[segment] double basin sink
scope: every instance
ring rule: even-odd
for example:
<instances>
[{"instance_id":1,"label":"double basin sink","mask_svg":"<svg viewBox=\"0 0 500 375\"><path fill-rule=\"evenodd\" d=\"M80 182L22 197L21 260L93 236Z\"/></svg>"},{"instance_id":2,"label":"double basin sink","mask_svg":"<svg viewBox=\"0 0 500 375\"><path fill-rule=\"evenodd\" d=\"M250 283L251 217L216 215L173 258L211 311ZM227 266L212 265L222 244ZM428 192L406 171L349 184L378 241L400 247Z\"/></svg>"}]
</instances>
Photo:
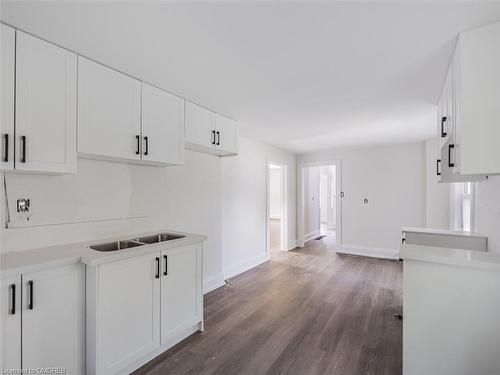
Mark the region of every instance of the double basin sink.
<instances>
[{"instance_id":1,"label":"double basin sink","mask_svg":"<svg viewBox=\"0 0 500 375\"><path fill-rule=\"evenodd\" d=\"M127 240L117 241L107 243L92 245L88 248L98 251L104 252L117 251L136 247L146 245L159 243L179 239L186 237L183 235L168 233L160 233L156 234Z\"/></svg>"}]
</instances>

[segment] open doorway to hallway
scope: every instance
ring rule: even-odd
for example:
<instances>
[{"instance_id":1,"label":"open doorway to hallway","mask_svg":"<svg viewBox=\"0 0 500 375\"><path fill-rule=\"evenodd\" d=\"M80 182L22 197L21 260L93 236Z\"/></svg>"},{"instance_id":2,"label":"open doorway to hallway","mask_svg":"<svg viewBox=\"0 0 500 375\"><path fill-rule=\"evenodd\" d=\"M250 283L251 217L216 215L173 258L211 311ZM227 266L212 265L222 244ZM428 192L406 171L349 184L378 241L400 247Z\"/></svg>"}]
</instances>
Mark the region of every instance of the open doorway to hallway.
<instances>
[{"instance_id":1,"label":"open doorway to hallway","mask_svg":"<svg viewBox=\"0 0 500 375\"><path fill-rule=\"evenodd\" d=\"M319 201L320 223L320 236L329 236L329 240L334 241L336 240L336 165L330 165L328 166L323 166L319 167Z\"/></svg>"},{"instance_id":2,"label":"open doorway to hallway","mask_svg":"<svg viewBox=\"0 0 500 375\"><path fill-rule=\"evenodd\" d=\"M327 242L333 248L339 248L341 244L341 209L340 198L341 176L341 161L330 161L326 162L303 163L298 166L298 183L299 192L298 196L299 200L298 215L298 246L303 247L305 242L313 240L321 240Z\"/></svg>"},{"instance_id":3,"label":"open doorway to hallway","mask_svg":"<svg viewBox=\"0 0 500 375\"><path fill-rule=\"evenodd\" d=\"M286 231L286 223L287 219L286 215L287 211L286 206L286 180L286 166L273 162L268 162L268 208L267 213L268 231L268 247L269 251L278 251L287 250Z\"/></svg>"}]
</instances>

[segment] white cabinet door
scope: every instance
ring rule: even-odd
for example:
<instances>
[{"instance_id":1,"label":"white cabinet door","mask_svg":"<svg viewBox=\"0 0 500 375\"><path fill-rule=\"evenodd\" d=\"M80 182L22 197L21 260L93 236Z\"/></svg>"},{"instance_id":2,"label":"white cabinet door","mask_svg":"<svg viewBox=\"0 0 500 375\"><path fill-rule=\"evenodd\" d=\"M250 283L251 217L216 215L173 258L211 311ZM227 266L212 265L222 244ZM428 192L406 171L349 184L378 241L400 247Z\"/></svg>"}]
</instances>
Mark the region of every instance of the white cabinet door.
<instances>
[{"instance_id":1,"label":"white cabinet door","mask_svg":"<svg viewBox=\"0 0 500 375\"><path fill-rule=\"evenodd\" d=\"M59 367L65 368L68 374L84 374L85 370L84 354L85 342L84 328L85 324L84 306L85 290L84 267L81 263L75 265L60 267L42 271L23 274L22 279L23 288L22 335L22 365L24 369Z\"/></svg>"},{"instance_id":2,"label":"white cabinet door","mask_svg":"<svg viewBox=\"0 0 500 375\"><path fill-rule=\"evenodd\" d=\"M16 158L15 167L18 170L53 173L76 173L76 128L77 58L75 54L17 30L16 59L16 102L15 106L16 138Z\"/></svg>"},{"instance_id":3,"label":"white cabinet door","mask_svg":"<svg viewBox=\"0 0 500 375\"><path fill-rule=\"evenodd\" d=\"M160 254L156 253L132 258L99 266L97 294L98 295L96 329L98 348L93 346L92 350L97 350L98 373L115 373L159 347L160 341L160 282L159 269Z\"/></svg>"},{"instance_id":4,"label":"white cabinet door","mask_svg":"<svg viewBox=\"0 0 500 375\"><path fill-rule=\"evenodd\" d=\"M237 138L237 126L236 122L226 117L216 114L216 130L217 134L216 143L216 147L219 155L233 155L237 154L238 143Z\"/></svg>"},{"instance_id":5,"label":"white cabinet door","mask_svg":"<svg viewBox=\"0 0 500 375\"><path fill-rule=\"evenodd\" d=\"M0 304L1 308L0 317L0 369L21 369L21 276L5 278L0 280Z\"/></svg>"},{"instance_id":6,"label":"white cabinet door","mask_svg":"<svg viewBox=\"0 0 500 375\"><path fill-rule=\"evenodd\" d=\"M0 143L0 169L7 170L14 170L14 93L15 71L15 30L5 25L0 24L0 88L0 134L1 138Z\"/></svg>"},{"instance_id":7,"label":"white cabinet door","mask_svg":"<svg viewBox=\"0 0 500 375\"><path fill-rule=\"evenodd\" d=\"M202 151L215 152L215 114L208 110L195 104L185 101L185 139L187 148L197 151Z\"/></svg>"},{"instance_id":8,"label":"white cabinet door","mask_svg":"<svg viewBox=\"0 0 500 375\"><path fill-rule=\"evenodd\" d=\"M183 164L184 158L184 99L178 97L170 94L145 83L142 83L142 135L143 139L142 158L144 160L156 163L179 165Z\"/></svg>"},{"instance_id":9,"label":"white cabinet door","mask_svg":"<svg viewBox=\"0 0 500 375\"><path fill-rule=\"evenodd\" d=\"M78 61L78 152L80 156L87 157L114 160L112 159L140 160L141 93L141 82L116 71L79 56Z\"/></svg>"},{"instance_id":10,"label":"white cabinet door","mask_svg":"<svg viewBox=\"0 0 500 375\"><path fill-rule=\"evenodd\" d=\"M162 260L163 264L162 269L161 294L161 337L162 345L179 333L197 323L201 320L201 245L197 244L184 247L171 249L162 253Z\"/></svg>"}]
</instances>

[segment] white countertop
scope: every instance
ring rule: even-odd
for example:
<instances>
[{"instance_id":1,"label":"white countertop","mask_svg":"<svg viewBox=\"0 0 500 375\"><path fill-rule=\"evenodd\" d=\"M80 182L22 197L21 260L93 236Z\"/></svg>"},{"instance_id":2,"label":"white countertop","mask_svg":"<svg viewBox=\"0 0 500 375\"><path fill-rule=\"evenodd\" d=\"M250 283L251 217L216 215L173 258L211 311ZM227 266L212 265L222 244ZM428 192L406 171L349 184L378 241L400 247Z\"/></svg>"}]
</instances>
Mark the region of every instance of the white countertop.
<instances>
[{"instance_id":1,"label":"white countertop","mask_svg":"<svg viewBox=\"0 0 500 375\"><path fill-rule=\"evenodd\" d=\"M151 253L172 248L184 246L204 241L208 238L203 235L191 234L168 230L156 230L158 231L143 233L133 233L126 235L92 241L61 245L47 247L22 251L4 253L0 255L0 270L2 276L6 276L34 271L59 266L81 262L87 265L92 266ZM138 237L142 237L164 232L168 233L185 235L185 237L178 239L152 244L147 244L132 248L117 251L103 252L97 251L89 248L90 245L100 244L115 241L133 239Z\"/></svg>"},{"instance_id":2,"label":"white countertop","mask_svg":"<svg viewBox=\"0 0 500 375\"><path fill-rule=\"evenodd\" d=\"M457 231L448 230L444 229L422 228L414 227L402 227L402 232L423 233L430 234L443 235L456 236L473 237L484 238L488 237L485 234L473 232Z\"/></svg>"},{"instance_id":3,"label":"white countertop","mask_svg":"<svg viewBox=\"0 0 500 375\"><path fill-rule=\"evenodd\" d=\"M435 263L481 269L500 272L500 253L476 251L427 246L407 244L400 247L400 256L405 260L413 260L432 263Z\"/></svg>"}]
</instances>

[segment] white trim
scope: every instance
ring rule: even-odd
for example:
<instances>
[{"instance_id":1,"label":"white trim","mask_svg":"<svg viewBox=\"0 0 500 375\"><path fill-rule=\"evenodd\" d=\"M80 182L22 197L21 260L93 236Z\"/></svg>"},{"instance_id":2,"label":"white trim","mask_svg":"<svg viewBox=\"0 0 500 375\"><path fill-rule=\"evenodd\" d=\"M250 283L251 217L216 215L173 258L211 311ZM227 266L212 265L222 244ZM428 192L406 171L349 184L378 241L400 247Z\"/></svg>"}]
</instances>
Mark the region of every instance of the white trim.
<instances>
[{"instance_id":1,"label":"white trim","mask_svg":"<svg viewBox=\"0 0 500 375\"><path fill-rule=\"evenodd\" d=\"M230 266L224 270L224 274L226 279L234 277L255 267L271 259L267 253L264 253L261 255L255 256L247 260L234 265Z\"/></svg>"},{"instance_id":2,"label":"white trim","mask_svg":"<svg viewBox=\"0 0 500 375\"><path fill-rule=\"evenodd\" d=\"M224 277L223 273L219 273L215 275L204 279L203 282L203 294L206 294L224 285Z\"/></svg>"},{"instance_id":3,"label":"white trim","mask_svg":"<svg viewBox=\"0 0 500 375\"><path fill-rule=\"evenodd\" d=\"M272 164L280 167L281 171L280 175L281 179L281 196L282 202L281 206L280 239L280 250L287 251L289 247L288 240L288 192L289 188L288 173L288 165L280 162L278 162L266 157L266 216L265 220L266 224L266 252L268 257L270 257L270 204L270 165Z\"/></svg>"},{"instance_id":4,"label":"white trim","mask_svg":"<svg viewBox=\"0 0 500 375\"><path fill-rule=\"evenodd\" d=\"M304 233L304 207L305 203L303 195L303 174L302 172L303 168L319 166L324 166L335 165L336 169L335 177L336 191L336 247L338 248L342 246L342 201L341 197L342 187L342 161L337 159L336 160L332 160L308 162L302 162L297 164L297 247L303 247L307 237Z\"/></svg>"},{"instance_id":5,"label":"white trim","mask_svg":"<svg viewBox=\"0 0 500 375\"><path fill-rule=\"evenodd\" d=\"M362 256L369 257L387 259L399 259L399 249L395 250L394 249L380 248L371 247L356 245L346 245L341 245L340 249L336 249L336 253L341 254L345 254Z\"/></svg>"}]
</instances>

